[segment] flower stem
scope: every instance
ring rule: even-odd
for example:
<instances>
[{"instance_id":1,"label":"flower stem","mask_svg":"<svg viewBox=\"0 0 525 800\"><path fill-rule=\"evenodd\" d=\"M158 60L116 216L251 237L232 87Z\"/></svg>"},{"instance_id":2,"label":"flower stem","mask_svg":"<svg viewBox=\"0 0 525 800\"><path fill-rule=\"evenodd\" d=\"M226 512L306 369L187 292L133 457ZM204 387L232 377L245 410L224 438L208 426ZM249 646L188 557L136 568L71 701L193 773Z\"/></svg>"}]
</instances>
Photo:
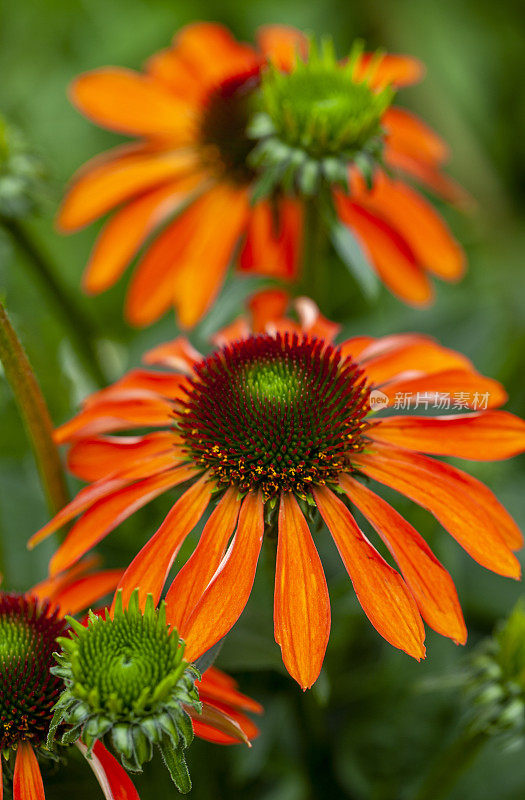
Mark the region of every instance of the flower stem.
<instances>
[{"instance_id":1,"label":"flower stem","mask_svg":"<svg viewBox=\"0 0 525 800\"><path fill-rule=\"evenodd\" d=\"M327 239L323 217L315 199L307 199L304 204L304 223L302 275L300 290L314 300L323 310L327 300L326 293L326 282L327 270L324 261Z\"/></svg>"},{"instance_id":2,"label":"flower stem","mask_svg":"<svg viewBox=\"0 0 525 800\"><path fill-rule=\"evenodd\" d=\"M53 427L45 401L26 354L9 320L4 306L0 303L0 360L3 366L6 378L11 387L31 442L50 512L54 514L68 503L68 494L63 471L58 452L53 437Z\"/></svg>"},{"instance_id":3,"label":"flower stem","mask_svg":"<svg viewBox=\"0 0 525 800\"><path fill-rule=\"evenodd\" d=\"M49 295L56 305L68 329L69 336L74 347L86 370L91 376L97 386L106 386L107 378L101 366L94 342L94 336L91 323L61 284L57 280L53 267L48 258L34 240L27 227L15 219L0 217L0 222L7 231L20 250L24 254L40 280L44 285Z\"/></svg>"},{"instance_id":4,"label":"flower stem","mask_svg":"<svg viewBox=\"0 0 525 800\"><path fill-rule=\"evenodd\" d=\"M458 780L474 761L481 749L488 739L488 735L482 731L474 732L470 730L466 730L447 748L441 753L431 767L414 800L440 800L447 797Z\"/></svg>"}]
</instances>

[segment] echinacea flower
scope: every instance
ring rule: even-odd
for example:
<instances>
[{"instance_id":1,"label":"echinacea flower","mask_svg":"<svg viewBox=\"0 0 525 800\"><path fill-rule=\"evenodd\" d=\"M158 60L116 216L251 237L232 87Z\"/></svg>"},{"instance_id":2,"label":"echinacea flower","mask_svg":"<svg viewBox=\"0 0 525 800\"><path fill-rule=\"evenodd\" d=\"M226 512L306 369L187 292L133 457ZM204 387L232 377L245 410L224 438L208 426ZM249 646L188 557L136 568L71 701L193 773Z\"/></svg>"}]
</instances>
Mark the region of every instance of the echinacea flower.
<instances>
[{"instance_id":1,"label":"echinacea flower","mask_svg":"<svg viewBox=\"0 0 525 800\"><path fill-rule=\"evenodd\" d=\"M306 297L295 301L301 323L284 318L288 298L281 292L269 292L252 300L252 320L240 319L216 338L216 349L205 358L182 337L155 348L144 357L148 368L132 370L115 384L87 398L80 413L56 432L57 441L71 444L68 460L72 473L91 483L32 539L32 545L79 516L50 563L51 575L68 567L144 504L176 486L189 485L132 563L120 583L126 601L136 587L158 599L179 548L211 503L212 511L193 554L177 574L166 596L168 619L186 642L188 659L193 660L223 637L238 619L250 595L265 529L278 528L274 613L275 635L288 671L304 687L312 686L322 665L330 628L330 608L326 580L306 518L319 512L334 539L366 615L385 639L419 660L425 655L423 617L434 630L463 644L467 632L453 582L417 531L361 479L365 477L396 490L430 511L476 561L499 574L517 578L521 570L513 551L521 546L523 538L505 509L482 483L457 468L425 454L481 460L505 459L524 450L525 423L510 413L496 409L507 400L501 384L478 373L466 357L414 332L382 337L358 336L333 345L337 328ZM416 398L431 404L447 395L461 401L462 412L434 417L405 415L376 416L377 400L392 408L400 395L410 408ZM403 576L385 561L358 527L348 503L361 511L390 551ZM141 429L140 435L115 437L113 433Z\"/></svg>"},{"instance_id":2,"label":"echinacea flower","mask_svg":"<svg viewBox=\"0 0 525 800\"><path fill-rule=\"evenodd\" d=\"M390 105L393 89L414 84L424 73L419 61L402 55L373 55L354 50L350 63L310 59L307 38L296 30L271 25L258 30L257 48L236 42L228 30L214 23L197 23L179 31L171 47L151 57L142 73L113 66L83 74L72 84L71 97L76 106L97 125L138 139L92 159L75 177L59 213L58 224L61 231L74 231L113 211L98 239L84 277L85 290L97 294L114 284L134 258L141 253L127 296L126 316L135 325L149 325L174 305L181 325L191 327L202 317L217 295L233 260L240 270L292 281L299 277L304 228L304 195L317 190L318 176L326 178L334 214L354 233L383 282L407 303L426 304L433 296L429 272L451 281L461 276L464 256L445 225L427 201L398 176L405 174L447 199L458 199L461 190L440 171L449 154L443 141L411 112ZM367 187L363 174L372 179L372 188Z\"/></svg>"},{"instance_id":3,"label":"echinacea flower","mask_svg":"<svg viewBox=\"0 0 525 800\"><path fill-rule=\"evenodd\" d=\"M13 800L44 800L44 788L38 760L56 759L54 752L46 747L48 729L53 716L53 707L63 687L61 680L49 672L55 663L53 653L57 648L57 637L64 635L69 626L64 615L77 613L113 590L122 574L122 570L91 571L92 559L77 565L68 572L42 582L24 594L0 592L0 791L2 786L2 761L6 777L12 778ZM139 800L138 795L125 771L99 742L90 763L108 800L125 797L131 800Z\"/></svg>"},{"instance_id":4,"label":"echinacea flower","mask_svg":"<svg viewBox=\"0 0 525 800\"><path fill-rule=\"evenodd\" d=\"M191 664L184 659L184 644L166 622L165 602L155 609L152 596L148 595L143 613L139 608L138 591L132 594L127 608L123 608L122 593L118 591L113 614L106 609L105 615L90 613L86 625L68 617L72 629L67 637L58 637L61 653L54 653L58 664L50 672L64 680L65 687L54 708L54 715L49 731L48 744L52 743L58 728L63 728L59 739L64 745L78 740L86 749L89 758L96 745L107 738L127 770L141 773L143 764L153 757L153 744L157 746L177 788L185 793L192 789L184 752L193 739L192 719L201 721L225 742L244 741L249 744L249 737L238 722L227 713L231 706L243 723L248 719L238 712L238 707L259 711L260 707L228 686L228 678L214 670L210 681ZM211 687L211 700L206 688L209 682Z\"/></svg>"}]
</instances>

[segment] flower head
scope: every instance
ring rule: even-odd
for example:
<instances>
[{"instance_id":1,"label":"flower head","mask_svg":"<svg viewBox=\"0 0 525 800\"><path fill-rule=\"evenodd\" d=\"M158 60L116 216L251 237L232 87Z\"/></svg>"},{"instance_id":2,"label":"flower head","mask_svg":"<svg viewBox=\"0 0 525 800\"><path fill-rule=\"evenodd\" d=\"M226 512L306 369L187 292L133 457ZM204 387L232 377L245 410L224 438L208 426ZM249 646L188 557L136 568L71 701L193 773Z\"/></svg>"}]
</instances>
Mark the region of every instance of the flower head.
<instances>
[{"instance_id":1,"label":"flower head","mask_svg":"<svg viewBox=\"0 0 525 800\"><path fill-rule=\"evenodd\" d=\"M327 584L307 520L314 514L325 523L335 541L365 613L384 638L418 659L425 655L422 615L431 627L458 642L465 642L466 630L452 579L414 528L362 480L366 478L395 489L430 511L476 561L500 574L518 578L520 566L512 551L520 547L523 539L509 515L487 488L463 471L423 453L486 460L506 458L524 450L525 423L507 412L494 410L507 400L502 385L479 374L465 357L418 333L381 337L358 336L334 345L337 326L321 316L313 303L304 297L296 302L299 321L286 317L287 297L278 291L253 298L250 319L242 318L216 336L214 353L204 358L182 338L160 346L146 355L145 361L165 368L133 370L112 386L88 398L81 412L57 432L57 441L70 443L69 466L91 484L33 538L33 544L71 519L80 516L50 564L52 574L67 567L151 498L186 482L187 487L162 524L133 561L120 584L126 598L139 586L142 605L150 591L157 602L178 549L211 504L213 509L194 552L173 581L166 598L168 620L186 641L188 659L193 660L225 635L242 612L250 594L265 530L276 524L278 533L274 610L275 634L288 669L304 688L313 684L321 667L329 635L330 613ZM350 504L358 508L387 546L403 577L377 552L354 520ZM444 399L462 411L446 415L377 415L380 408L442 407ZM124 438L113 433L148 426L159 430Z\"/></svg>"},{"instance_id":2,"label":"flower head","mask_svg":"<svg viewBox=\"0 0 525 800\"><path fill-rule=\"evenodd\" d=\"M149 325L174 305L182 326L193 326L212 304L234 259L239 269L293 282L299 275L303 234L303 197L317 191L321 181L327 190L336 242L338 221L352 231L384 283L407 303L425 304L433 297L428 272L449 280L460 277L463 267L462 252L433 208L399 177L406 174L448 199L457 200L462 193L441 171L448 150L439 137L410 113L390 105L394 89L416 82L422 75L422 65L410 57L364 53L355 46L348 61L338 63L327 41L317 50L299 31L274 25L258 30L256 47L236 42L226 29L210 22L186 26L175 38L171 47L151 57L142 73L109 67L81 75L71 86L73 103L96 124L138 139L94 159L76 175L62 206L57 223L63 231L73 231L113 211L95 246L83 281L87 292L98 293L116 282L129 263L141 252L126 300L126 316L135 325Z\"/></svg>"},{"instance_id":3,"label":"flower head","mask_svg":"<svg viewBox=\"0 0 525 800\"><path fill-rule=\"evenodd\" d=\"M183 659L184 645L176 631L167 627L165 602L156 611L152 596L148 595L143 614L139 609L138 592L132 593L127 609L122 606L122 592L117 592L113 615L107 609L104 616L90 613L86 626L70 619L72 630L69 636L58 639L63 651L55 656L59 666L50 670L64 681L66 687L56 704L48 739L51 743L58 727L66 725L60 740L65 744L81 739L89 759L95 745L107 736L126 769L139 773L144 763L152 759L153 745L157 745L179 791L186 792L192 789L183 751L192 743L194 732L191 718L204 727L204 738L222 742L246 741L257 732L246 717L238 712L239 706L260 712L260 706L236 692L229 679L215 669L209 678ZM217 683L226 682L228 689L214 690L214 678ZM200 701L197 686L201 687L204 703ZM207 726L215 735L205 735Z\"/></svg>"},{"instance_id":4,"label":"flower head","mask_svg":"<svg viewBox=\"0 0 525 800\"><path fill-rule=\"evenodd\" d=\"M137 593L132 595L127 609L123 609L119 592L113 617L107 612L104 618L91 613L87 627L70 618L73 631L68 638L59 638L63 653L57 656L58 666L51 671L63 679L66 689L56 706L50 733L51 742L57 726L64 723L69 726L62 736L62 742L67 743L80 738L87 747L89 756L95 743L107 735L126 768L132 771L140 771L144 762L151 760L153 744L157 745L179 791L189 791L191 784L183 752L193 739L192 725L185 706L201 711L195 684L198 672L183 660L183 647L176 632L167 629L164 604L157 613L150 594L143 615L139 610Z\"/></svg>"},{"instance_id":5,"label":"flower head","mask_svg":"<svg viewBox=\"0 0 525 800\"><path fill-rule=\"evenodd\" d=\"M371 81L382 57L372 62L363 75L362 64L362 46L355 44L347 62L340 64L336 58L331 39L324 39L319 47L312 41L305 61L298 52L290 72L273 65L263 73L261 84L261 110L250 125L251 136L260 142L249 159L261 169L260 189L266 195L278 186L292 193L309 196L338 184L348 190L348 163L359 163L363 170L368 164L368 175L371 180L375 163L380 163L384 143L381 121L395 94L391 86L373 87ZM273 180L267 179L267 169Z\"/></svg>"},{"instance_id":6,"label":"flower head","mask_svg":"<svg viewBox=\"0 0 525 800\"><path fill-rule=\"evenodd\" d=\"M5 773L12 781L14 800L24 800L28 797L44 798L44 791L39 761L58 760L58 752L46 744L54 707L64 686L59 677L52 674L58 638L64 635L69 627L64 615L68 611L75 613L112 590L123 573L116 570L90 572L92 561L87 560L70 571L40 584L25 594L0 592L0 755L5 763ZM102 785L109 784L114 788L127 791L130 800L139 799L128 777L101 745L94 757L97 767L95 771ZM0 786L2 765L0 760Z\"/></svg>"}]
</instances>

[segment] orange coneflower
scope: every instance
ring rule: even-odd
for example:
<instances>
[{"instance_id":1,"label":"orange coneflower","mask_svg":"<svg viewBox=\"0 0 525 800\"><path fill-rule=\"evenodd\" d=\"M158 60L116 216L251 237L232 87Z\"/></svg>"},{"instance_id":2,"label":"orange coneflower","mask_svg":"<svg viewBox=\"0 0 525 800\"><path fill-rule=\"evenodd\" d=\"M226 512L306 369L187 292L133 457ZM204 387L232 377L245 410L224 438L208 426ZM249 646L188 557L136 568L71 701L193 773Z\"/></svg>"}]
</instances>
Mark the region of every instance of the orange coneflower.
<instances>
[{"instance_id":1,"label":"orange coneflower","mask_svg":"<svg viewBox=\"0 0 525 800\"><path fill-rule=\"evenodd\" d=\"M176 577L167 594L168 616L187 643L192 660L224 636L241 614L250 594L266 525L278 528L274 629L287 669L304 688L313 684L321 668L330 628L330 609L326 582L306 517L318 511L331 532L365 613L383 637L416 658L425 656L422 616L437 631L463 644L467 633L451 578L414 528L361 480L362 476L392 487L429 510L477 562L500 574L517 578L521 570L513 552L523 541L512 519L486 487L462 471L422 453L486 460L506 459L525 448L525 423L508 412L495 410L507 400L502 385L478 373L467 358L423 335L412 333L382 337L361 336L333 345L337 326L320 316L314 304L305 298L296 301L301 324L283 318L287 300L279 291L254 298L252 325L242 318L218 337L216 351L204 358L181 338L148 352L144 361L169 369L134 369L114 385L87 398L81 412L57 431L57 441L70 443L70 471L91 484L33 538L33 544L75 517L80 517L51 561L51 574L68 567L140 507L177 485L190 484L127 570L121 584L126 598L136 586L158 599L178 549L212 502L213 508L196 549ZM396 415L376 418L377 399L382 405L440 402L447 396L469 411L434 417ZM360 530L349 507L348 500L366 516L399 565L403 577L384 560ZM156 428L154 432L124 437L107 434L134 428Z\"/></svg>"},{"instance_id":2,"label":"orange coneflower","mask_svg":"<svg viewBox=\"0 0 525 800\"><path fill-rule=\"evenodd\" d=\"M53 753L46 748L46 740L53 713L52 709L63 688L61 680L49 671L55 664L53 654L57 647L56 639L69 628L64 614L75 614L114 589L122 574L122 570L90 571L94 559L78 564L68 572L42 582L24 594L0 592L0 631L2 639L0 661L0 791L2 786L2 760L7 759L4 769L8 777L12 777L13 800L44 800L44 788L38 760L53 758ZM124 797L134 800L140 799L125 771L99 742L89 762L108 800Z\"/></svg>"},{"instance_id":3,"label":"orange coneflower","mask_svg":"<svg viewBox=\"0 0 525 800\"><path fill-rule=\"evenodd\" d=\"M112 285L146 243L127 296L126 315L136 325L149 325L174 305L182 326L194 325L212 303L239 248L238 268L287 280L298 278L303 232L303 201L308 182L316 192L319 175L327 180L333 211L353 231L384 283L403 300L417 304L429 302L432 292L428 272L446 279L458 279L464 266L461 250L429 203L397 176L400 171L448 199L458 199L460 190L440 171L448 152L442 140L410 112L390 106L391 92L385 86L400 87L419 81L424 70L417 60L403 56L354 53L350 64L309 59L307 38L291 28L268 26L258 32L258 49L236 42L226 29L214 23L198 23L181 30L170 48L152 57L142 73L110 66L77 77L70 92L74 103L89 118L108 129L140 138L88 162L74 179L57 219L62 231L75 230L114 210L95 246L83 281L87 292L98 293ZM258 129L263 118L262 138L249 130L254 111L259 111ZM290 74L292 85L275 82L275 77ZM369 172L374 186L368 189L362 176ZM303 125L301 113L314 125L312 131ZM309 141L294 140L298 128ZM306 58L306 76L297 73ZM276 117L286 107L285 124ZM165 225L155 241L148 240ZM321 116L329 109L330 120Z\"/></svg>"}]
</instances>

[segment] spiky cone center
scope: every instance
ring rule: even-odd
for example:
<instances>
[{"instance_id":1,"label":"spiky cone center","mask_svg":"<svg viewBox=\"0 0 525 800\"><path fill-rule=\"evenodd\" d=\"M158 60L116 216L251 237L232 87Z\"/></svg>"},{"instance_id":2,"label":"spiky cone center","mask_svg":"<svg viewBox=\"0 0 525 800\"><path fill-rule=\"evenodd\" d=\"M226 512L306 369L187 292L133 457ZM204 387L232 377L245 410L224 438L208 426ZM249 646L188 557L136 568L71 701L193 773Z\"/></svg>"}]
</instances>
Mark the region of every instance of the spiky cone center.
<instances>
[{"instance_id":1,"label":"spiky cone center","mask_svg":"<svg viewBox=\"0 0 525 800\"><path fill-rule=\"evenodd\" d=\"M256 69L232 76L222 82L210 92L205 101L199 125L198 137L200 144L200 152L204 167L224 179L240 184L248 184L254 179L254 173L249 164L249 157L255 145L254 141L247 136L247 129L254 106L255 95L260 81L260 71Z\"/></svg>"},{"instance_id":2,"label":"spiky cone center","mask_svg":"<svg viewBox=\"0 0 525 800\"><path fill-rule=\"evenodd\" d=\"M61 735L62 744L66 744L80 737L90 752L96 741L107 736L126 769L140 771L144 762L151 759L154 745L158 745L168 766L177 764L179 788L187 790L181 775L185 774L189 782L183 752L193 739L192 723L186 709L193 708L198 713L201 707L195 683L200 673L183 659L184 647L176 632L167 626L164 602L157 611L150 594L143 614L139 607L137 591L132 595L127 609L123 609L121 595L118 595L113 618L107 610L104 617L90 613L87 624L83 625L70 618L72 628L69 637L60 637L61 652L54 655L58 665L53 668L53 673L63 679L66 688L55 707L55 713L50 731L50 742L59 726L66 726Z\"/></svg>"},{"instance_id":3,"label":"spiky cone center","mask_svg":"<svg viewBox=\"0 0 525 800\"><path fill-rule=\"evenodd\" d=\"M280 187L288 193L310 196L318 193L324 186L341 185L347 187L349 163L354 162L368 179L381 159L383 142L381 120L393 97L393 91L389 86L375 91L370 83L374 70L374 62L365 76L356 77L356 66L362 52L361 46L356 43L346 63L337 61L331 40L323 40L319 48L312 40L306 60L297 57L291 72L283 72L272 65L262 76L260 110L250 125L249 135L259 143L250 156L251 164L261 173L255 194L268 194Z\"/></svg>"},{"instance_id":4,"label":"spiky cone center","mask_svg":"<svg viewBox=\"0 0 525 800\"><path fill-rule=\"evenodd\" d=\"M50 670L54 664L53 653L56 649L56 640L67 630L67 622L46 603L40 603L36 599L17 594L0 593L0 753L15 749L20 742L28 741L37 750L45 745L48 730L53 714L52 710L61 692L62 684L59 678L51 674Z\"/></svg>"},{"instance_id":5,"label":"spiky cone center","mask_svg":"<svg viewBox=\"0 0 525 800\"><path fill-rule=\"evenodd\" d=\"M499 734L516 743L522 743L525 736L525 607L523 602L519 602L506 621L491 638L482 645L472 659L466 682L470 700L471 724L476 729L492 735Z\"/></svg>"},{"instance_id":6,"label":"spiky cone center","mask_svg":"<svg viewBox=\"0 0 525 800\"><path fill-rule=\"evenodd\" d=\"M277 333L254 336L225 346L195 366L186 401L178 409L177 424L184 439L189 459L203 468L209 470L220 487L236 486L242 492L260 489L268 499L282 492L292 492L300 498L307 499L316 485L336 484L340 472L352 471L352 455L363 450L366 423L368 389L362 372L351 359L342 357L340 351L323 341L303 335Z\"/></svg>"},{"instance_id":7,"label":"spiky cone center","mask_svg":"<svg viewBox=\"0 0 525 800\"><path fill-rule=\"evenodd\" d=\"M18 218L25 217L39 207L46 193L44 182L46 177L44 167L37 157L30 150L23 137L18 130L7 124L5 120L0 116L0 215L9 218Z\"/></svg>"}]
</instances>

